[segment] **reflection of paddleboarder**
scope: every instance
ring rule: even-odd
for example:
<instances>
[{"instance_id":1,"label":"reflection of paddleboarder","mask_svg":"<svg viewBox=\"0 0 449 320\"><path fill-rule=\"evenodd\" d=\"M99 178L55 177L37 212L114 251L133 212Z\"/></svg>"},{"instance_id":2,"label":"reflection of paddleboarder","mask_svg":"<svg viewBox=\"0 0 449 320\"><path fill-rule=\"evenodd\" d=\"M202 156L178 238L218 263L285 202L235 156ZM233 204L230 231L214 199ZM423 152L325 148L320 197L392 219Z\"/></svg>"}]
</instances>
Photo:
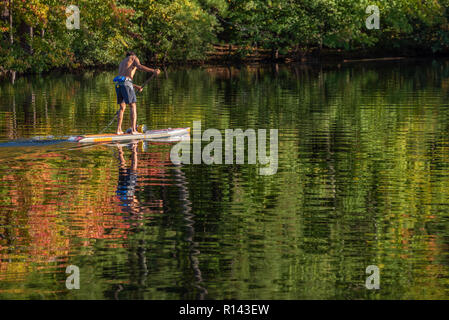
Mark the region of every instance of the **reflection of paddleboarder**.
<instances>
[{"instance_id":1,"label":"reflection of paddleboarder","mask_svg":"<svg viewBox=\"0 0 449 320\"><path fill-rule=\"evenodd\" d=\"M119 175L117 188L116 193L122 202L122 206L124 207L127 212L134 213L138 213L138 201L135 195L136 188L138 179L137 172L138 159L137 154L137 143L132 143L131 146L132 153L131 156L131 167L129 168L126 166L126 162L124 158L124 153L121 145L117 144L119 161L120 162L119 169Z\"/></svg>"}]
</instances>

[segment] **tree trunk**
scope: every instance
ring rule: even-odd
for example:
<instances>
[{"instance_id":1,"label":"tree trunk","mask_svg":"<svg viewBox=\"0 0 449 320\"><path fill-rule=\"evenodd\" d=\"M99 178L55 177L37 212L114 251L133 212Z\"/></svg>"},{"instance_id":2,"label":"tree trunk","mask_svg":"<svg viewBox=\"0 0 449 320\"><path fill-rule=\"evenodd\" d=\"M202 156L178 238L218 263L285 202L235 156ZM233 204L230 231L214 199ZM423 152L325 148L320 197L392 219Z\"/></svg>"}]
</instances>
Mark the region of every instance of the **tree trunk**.
<instances>
[{"instance_id":1,"label":"tree trunk","mask_svg":"<svg viewBox=\"0 0 449 320\"><path fill-rule=\"evenodd\" d=\"M32 26L29 27L30 43L30 53L33 54L33 42L34 34L33 30L34 30Z\"/></svg>"},{"instance_id":2,"label":"tree trunk","mask_svg":"<svg viewBox=\"0 0 449 320\"><path fill-rule=\"evenodd\" d=\"M3 3L4 7L4 11L2 13L2 18L6 20L9 15L9 7L8 2L10 1L6 0L2 0L1 2Z\"/></svg>"},{"instance_id":3,"label":"tree trunk","mask_svg":"<svg viewBox=\"0 0 449 320\"><path fill-rule=\"evenodd\" d=\"M272 59L274 60L278 60L279 58L279 50L277 49L272 49Z\"/></svg>"},{"instance_id":4,"label":"tree trunk","mask_svg":"<svg viewBox=\"0 0 449 320\"><path fill-rule=\"evenodd\" d=\"M167 57L168 51L167 49L164 53L164 55L162 61L162 65L165 66L165 64Z\"/></svg>"},{"instance_id":5,"label":"tree trunk","mask_svg":"<svg viewBox=\"0 0 449 320\"><path fill-rule=\"evenodd\" d=\"M11 76L11 83L13 84L15 83L16 75L16 71L12 70L10 70Z\"/></svg>"},{"instance_id":6,"label":"tree trunk","mask_svg":"<svg viewBox=\"0 0 449 320\"><path fill-rule=\"evenodd\" d=\"M12 8L13 0L9 0L9 18L10 36L10 44L12 45L14 43L13 30L13 18L12 13L13 15Z\"/></svg>"}]
</instances>

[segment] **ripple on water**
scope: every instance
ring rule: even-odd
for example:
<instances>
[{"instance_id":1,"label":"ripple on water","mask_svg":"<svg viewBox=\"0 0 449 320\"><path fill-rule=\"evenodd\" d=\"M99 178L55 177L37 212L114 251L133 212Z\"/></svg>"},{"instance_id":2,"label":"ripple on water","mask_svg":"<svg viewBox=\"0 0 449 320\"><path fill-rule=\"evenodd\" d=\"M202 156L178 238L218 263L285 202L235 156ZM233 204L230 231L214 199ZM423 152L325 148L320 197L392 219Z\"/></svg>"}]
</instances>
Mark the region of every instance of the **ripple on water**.
<instances>
[{"instance_id":1,"label":"ripple on water","mask_svg":"<svg viewBox=\"0 0 449 320\"><path fill-rule=\"evenodd\" d=\"M169 70L167 77L151 82L138 99L139 122L151 128L191 127L193 121L201 121L202 128L233 129L279 129L278 172L267 176L260 175L260 164L226 165L184 164L175 166L170 159L171 144L161 143L111 144L40 143L24 144L23 139L39 136L63 136L98 132L106 126L117 110L111 72L77 76L65 75L21 78L14 86L1 82L0 121L0 298L119 299L413 299L448 298L447 282L449 190L449 148L447 95L440 80L449 68L447 61L438 62L442 68L402 61L392 64L344 65L340 68L321 69L310 66L281 66L279 70L260 67L208 67L189 70ZM367 265L378 265L381 271L382 291L368 292L364 287ZM67 265L79 265L82 274L80 290L65 290ZM126 110L123 127L129 126L129 114ZM115 123L105 132L114 132Z\"/></svg>"}]
</instances>

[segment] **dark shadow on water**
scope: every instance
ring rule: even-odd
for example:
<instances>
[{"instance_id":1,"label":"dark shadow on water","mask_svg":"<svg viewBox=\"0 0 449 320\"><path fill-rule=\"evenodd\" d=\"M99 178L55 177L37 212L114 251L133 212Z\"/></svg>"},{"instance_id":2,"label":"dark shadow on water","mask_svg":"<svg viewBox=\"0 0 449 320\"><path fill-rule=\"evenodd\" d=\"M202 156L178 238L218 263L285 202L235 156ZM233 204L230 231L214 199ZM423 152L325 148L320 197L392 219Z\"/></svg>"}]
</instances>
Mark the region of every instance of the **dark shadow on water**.
<instances>
[{"instance_id":1,"label":"dark shadow on water","mask_svg":"<svg viewBox=\"0 0 449 320\"><path fill-rule=\"evenodd\" d=\"M0 148L12 147L37 147L46 146L63 143L67 142L67 139L44 140L37 140L29 139L27 140L18 140L1 143L0 144Z\"/></svg>"}]
</instances>

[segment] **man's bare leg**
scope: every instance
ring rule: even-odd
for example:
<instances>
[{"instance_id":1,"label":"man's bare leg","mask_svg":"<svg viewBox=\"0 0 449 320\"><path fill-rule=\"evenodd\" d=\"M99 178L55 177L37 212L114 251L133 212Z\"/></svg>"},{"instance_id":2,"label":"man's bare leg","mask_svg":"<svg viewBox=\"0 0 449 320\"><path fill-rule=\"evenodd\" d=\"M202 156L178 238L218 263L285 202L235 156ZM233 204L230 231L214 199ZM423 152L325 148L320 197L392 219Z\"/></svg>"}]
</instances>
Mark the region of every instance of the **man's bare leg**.
<instances>
[{"instance_id":1,"label":"man's bare leg","mask_svg":"<svg viewBox=\"0 0 449 320\"><path fill-rule=\"evenodd\" d=\"M118 124L116 133L119 135L123 134L122 127L121 129L123 118L124 112L126 108L126 105L123 101L120 105L120 108L118 118Z\"/></svg>"},{"instance_id":2,"label":"man's bare leg","mask_svg":"<svg viewBox=\"0 0 449 320\"><path fill-rule=\"evenodd\" d=\"M139 132L137 130L137 118L136 103L132 103L130 104L131 110L131 130L132 130L131 134L139 134Z\"/></svg>"},{"instance_id":3,"label":"man's bare leg","mask_svg":"<svg viewBox=\"0 0 449 320\"><path fill-rule=\"evenodd\" d=\"M119 145L121 144L116 143L116 145L118 149L118 156L120 164L120 168L122 169L126 169L126 162L124 158L124 154L123 151L122 146Z\"/></svg>"}]
</instances>

